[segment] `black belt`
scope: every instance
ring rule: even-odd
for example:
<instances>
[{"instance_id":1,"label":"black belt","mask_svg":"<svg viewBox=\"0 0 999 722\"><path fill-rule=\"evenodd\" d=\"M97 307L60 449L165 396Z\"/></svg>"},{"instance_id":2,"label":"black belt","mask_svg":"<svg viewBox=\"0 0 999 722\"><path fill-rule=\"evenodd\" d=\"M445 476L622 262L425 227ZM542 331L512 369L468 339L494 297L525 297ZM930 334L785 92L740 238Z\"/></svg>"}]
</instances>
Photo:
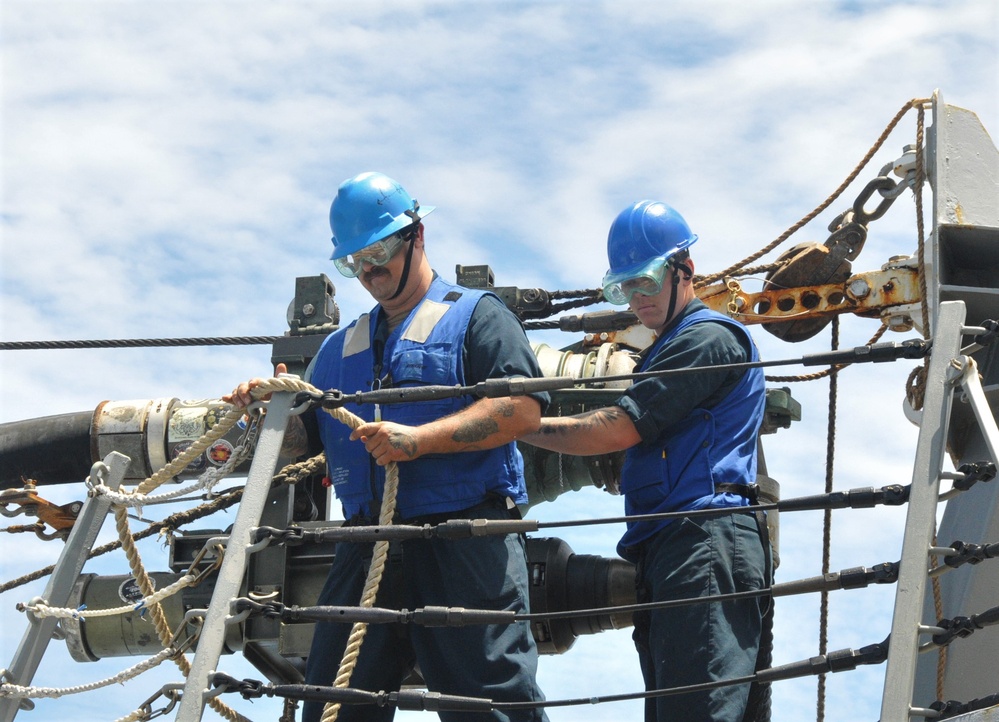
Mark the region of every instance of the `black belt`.
<instances>
[{"instance_id":1,"label":"black belt","mask_svg":"<svg viewBox=\"0 0 999 722\"><path fill-rule=\"evenodd\" d=\"M758 485L754 485L726 483L719 483L714 485L715 493L731 493L747 499L754 504L758 503L758 495L759 489Z\"/></svg>"}]
</instances>

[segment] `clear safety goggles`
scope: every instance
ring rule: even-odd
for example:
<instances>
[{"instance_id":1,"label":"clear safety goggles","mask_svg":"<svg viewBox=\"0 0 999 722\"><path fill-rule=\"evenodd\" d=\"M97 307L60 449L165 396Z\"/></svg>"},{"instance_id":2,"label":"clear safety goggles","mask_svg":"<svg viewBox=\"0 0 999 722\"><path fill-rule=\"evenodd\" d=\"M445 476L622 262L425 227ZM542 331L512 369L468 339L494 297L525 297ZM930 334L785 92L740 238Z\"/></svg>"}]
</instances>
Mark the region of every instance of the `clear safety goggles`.
<instances>
[{"instance_id":1,"label":"clear safety goggles","mask_svg":"<svg viewBox=\"0 0 999 722\"><path fill-rule=\"evenodd\" d=\"M653 259L637 270L624 273L612 274L608 272L605 276L602 284L604 297L609 303L617 305L627 305L635 293L653 297L661 292L667 269L670 267L670 259L658 257Z\"/></svg>"},{"instance_id":2,"label":"clear safety goggles","mask_svg":"<svg viewBox=\"0 0 999 722\"><path fill-rule=\"evenodd\" d=\"M404 244L405 240L399 232L365 247L357 252L341 258L333 259L334 264L338 271L344 276L351 278L358 276L362 269L362 264L366 263L377 266L384 266L391 260Z\"/></svg>"}]
</instances>

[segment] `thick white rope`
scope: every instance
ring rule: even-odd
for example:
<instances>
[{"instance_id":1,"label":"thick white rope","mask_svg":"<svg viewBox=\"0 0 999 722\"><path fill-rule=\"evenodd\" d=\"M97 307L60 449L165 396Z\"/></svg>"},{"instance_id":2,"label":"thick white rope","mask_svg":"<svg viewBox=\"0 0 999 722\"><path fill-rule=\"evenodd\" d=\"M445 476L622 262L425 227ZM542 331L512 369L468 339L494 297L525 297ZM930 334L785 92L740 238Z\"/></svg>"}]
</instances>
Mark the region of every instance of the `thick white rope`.
<instances>
[{"instance_id":1,"label":"thick white rope","mask_svg":"<svg viewBox=\"0 0 999 722\"><path fill-rule=\"evenodd\" d=\"M169 647L137 664L122 671L111 677L98 681L76 686L60 688L47 687L25 686L4 683L0 685L0 697L41 699L42 698L55 698L92 691L113 685L123 683L157 666L165 660L177 653L174 648Z\"/></svg>"}]
</instances>

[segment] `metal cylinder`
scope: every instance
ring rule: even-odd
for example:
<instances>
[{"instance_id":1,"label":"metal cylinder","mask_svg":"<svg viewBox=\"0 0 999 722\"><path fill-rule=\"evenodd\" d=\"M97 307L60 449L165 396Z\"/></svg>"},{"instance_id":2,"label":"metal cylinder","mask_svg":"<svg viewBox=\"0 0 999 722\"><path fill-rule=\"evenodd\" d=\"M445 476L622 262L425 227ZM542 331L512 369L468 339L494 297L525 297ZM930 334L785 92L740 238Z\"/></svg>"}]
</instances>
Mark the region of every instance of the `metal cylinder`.
<instances>
[{"instance_id":1,"label":"metal cylinder","mask_svg":"<svg viewBox=\"0 0 999 722\"><path fill-rule=\"evenodd\" d=\"M634 565L621 559L574 554L566 542L557 538L533 538L528 540L527 550L530 579L530 600L532 614L580 609L594 609L634 604L636 600ZM607 612L589 616L542 620L532 623L532 632L541 654L561 654L568 650L580 635L632 626L632 614Z\"/></svg>"},{"instance_id":2,"label":"metal cylinder","mask_svg":"<svg viewBox=\"0 0 999 722\"><path fill-rule=\"evenodd\" d=\"M113 449L125 454L132 459L125 476L128 482L143 481L178 456L224 417L231 407L220 400L211 399L186 401L162 398L150 400L106 401L99 405L94 413L92 440L95 451L94 458L102 458ZM229 459L243 431L241 424L237 424L189 464L178 476L182 478L197 477L208 468L221 466ZM244 471L248 464L238 468Z\"/></svg>"},{"instance_id":3,"label":"metal cylinder","mask_svg":"<svg viewBox=\"0 0 999 722\"><path fill-rule=\"evenodd\" d=\"M153 655L164 649L149 613L145 610L112 616L88 618L83 621L68 619L62 621L68 650L75 661L90 662L108 657ZM83 574L77 580L68 603L69 608L109 609L137 603L143 597L134 577L128 575L106 576ZM195 589L187 588L163 600L161 607L172 630L176 631L184 622L184 615L188 609L207 607L213 587L212 581L208 580ZM157 589L166 587L180 579L183 574L166 572L149 573ZM229 653L242 647L240 625L232 625L227 636L225 652Z\"/></svg>"},{"instance_id":4,"label":"metal cylinder","mask_svg":"<svg viewBox=\"0 0 999 722\"><path fill-rule=\"evenodd\" d=\"M544 501L553 501L562 493L593 486L618 495L620 483L619 476L624 452L593 456L577 456L565 455L521 443L519 448L524 459L526 481L529 498L528 507ZM589 379L629 374L636 364L633 355L612 343L604 343L594 348L556 350L544 343L532 345L544 376ZM570 416L590 409L614 404L630 383L626 379L588 387L553 391L546 416Z\"/></svg>"}]
</instances>

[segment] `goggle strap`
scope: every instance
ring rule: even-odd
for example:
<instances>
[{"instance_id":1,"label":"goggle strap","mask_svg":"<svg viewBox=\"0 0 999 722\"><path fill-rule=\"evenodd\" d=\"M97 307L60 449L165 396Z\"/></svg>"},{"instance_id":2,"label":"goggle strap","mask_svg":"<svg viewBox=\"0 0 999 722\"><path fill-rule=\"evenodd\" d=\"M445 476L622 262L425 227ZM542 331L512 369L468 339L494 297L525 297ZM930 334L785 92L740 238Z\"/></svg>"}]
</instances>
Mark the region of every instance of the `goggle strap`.
<instances>
[{"instance_id":1,"label":"goggle strap","mask_svg":"<svg viewBox=\"0 0 999 722\"><path fill-rule=\"evenodd\" d=\"M404 267L397 290L389 300L393 300L399 296L403 291L407 283L410 270L412 255L415 248L415 243L410 242L407 249Z\"/></svg>"},{"instance_id":2,"label":"goggle strap","mask_svg":"<svg viewBox=\"0 0 999 722\"><path fill-rule=\"evenodd\" d=\"M688 265L680 261L676 261L669 264L675 269L673 270L682 272L684 276L684 280L691 280L693 276L693 271ZM674 272L674 285L679 282Z\"/></svg>"}]
</instances>

